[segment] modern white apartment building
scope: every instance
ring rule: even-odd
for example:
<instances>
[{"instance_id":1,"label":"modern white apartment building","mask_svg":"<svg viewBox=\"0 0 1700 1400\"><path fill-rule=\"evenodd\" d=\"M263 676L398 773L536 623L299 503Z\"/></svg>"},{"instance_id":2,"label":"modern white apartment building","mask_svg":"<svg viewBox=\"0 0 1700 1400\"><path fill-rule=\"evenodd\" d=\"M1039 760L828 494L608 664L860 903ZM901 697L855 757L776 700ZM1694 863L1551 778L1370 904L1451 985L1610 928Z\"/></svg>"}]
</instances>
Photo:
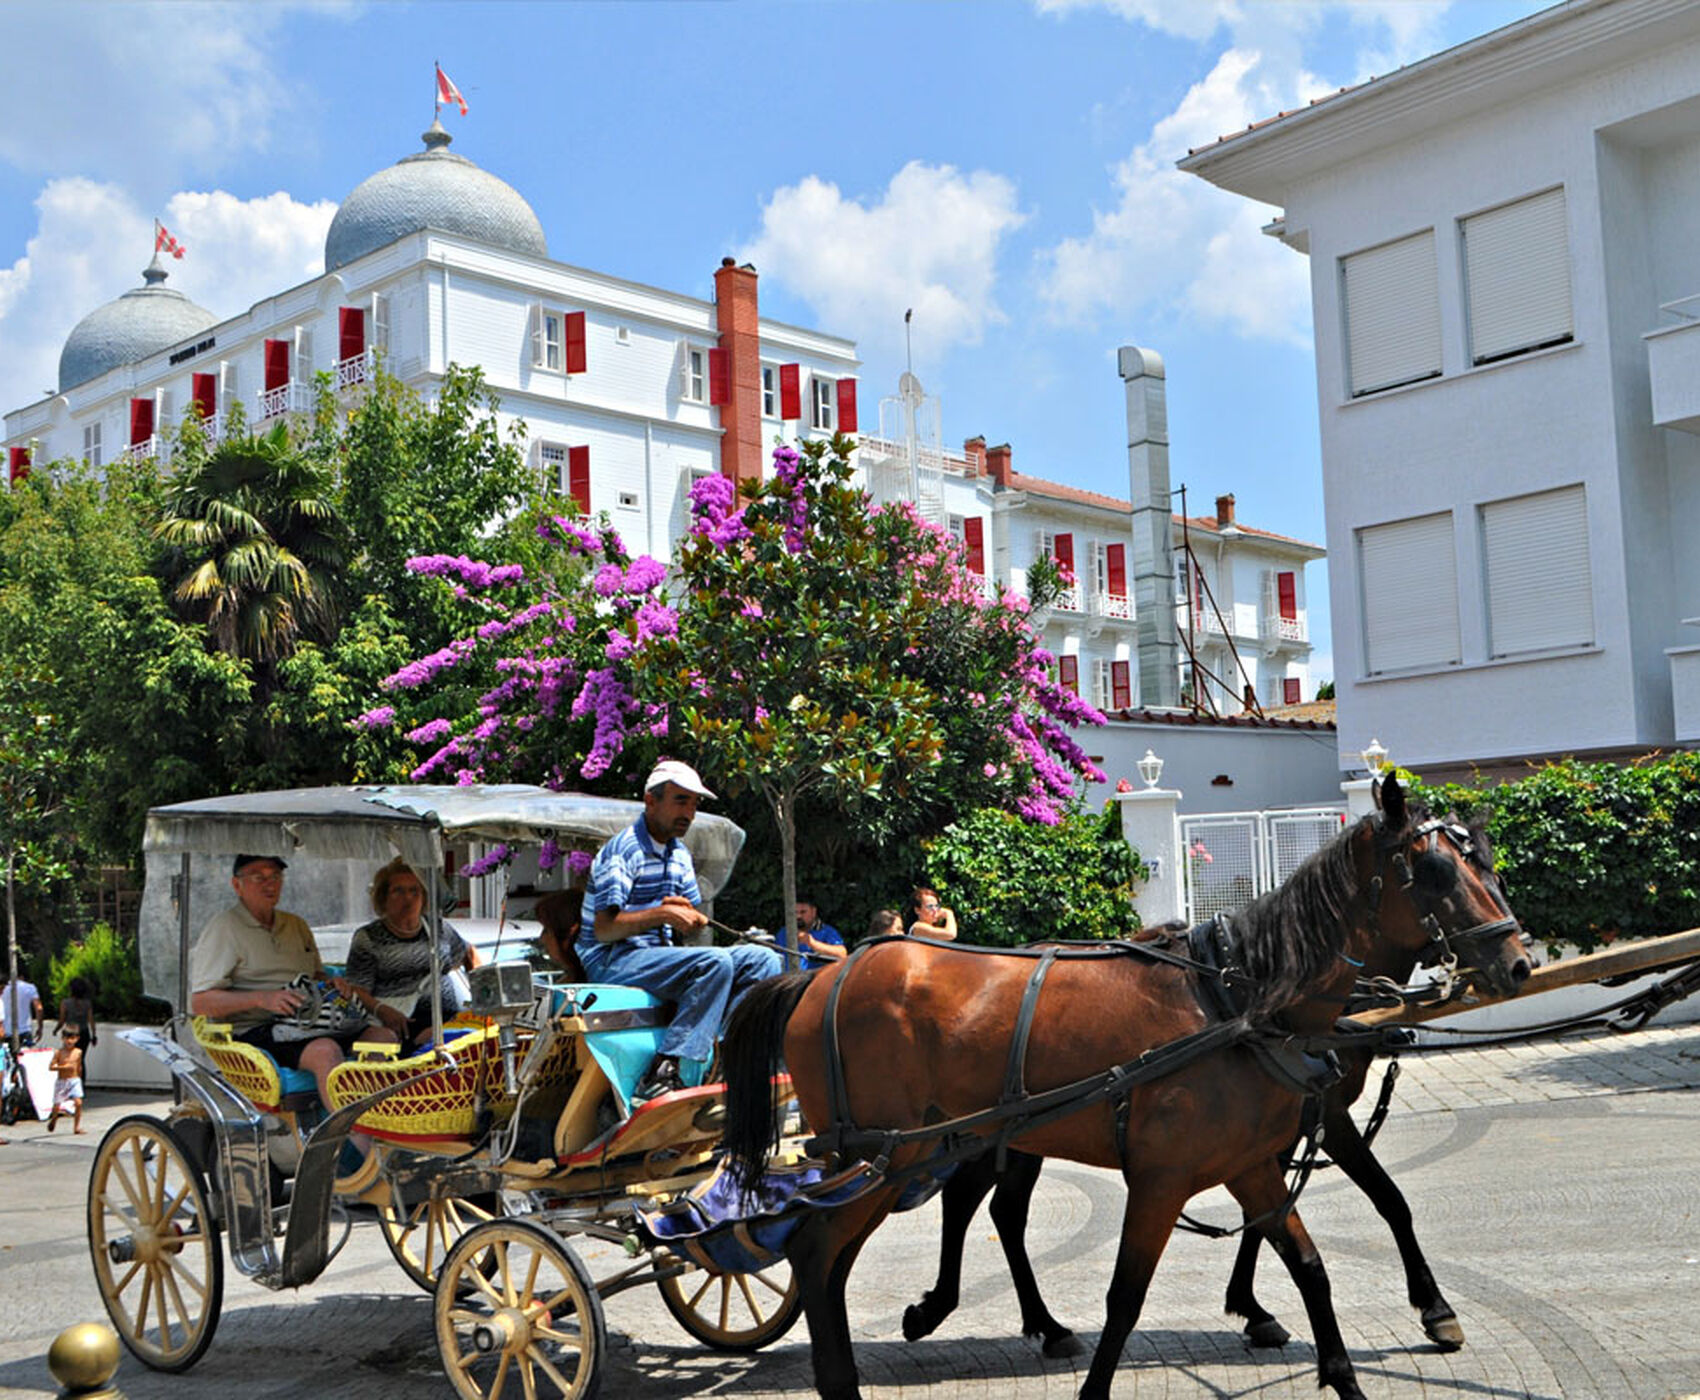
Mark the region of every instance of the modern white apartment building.
<instances>
[{"instance_id":1,"label":"modern white apartment building","mask_svg":"<svg viewBox=\"0 0 1700 1400\"><path fill-rule=\"evenodd\" d=\"M315 374L328 371L339 392L356 393L380 356L390 372L428 395L450 364L481 365L507 420L525 420L532 462L589 511L606 511L632 548L665 557L686 522L688 485L700 473L760 476L773 438L857 428L855 347L846 339L759 318L756 270L723 260L711 302L552 261L536 215L517 191L449 149L450 136L436 123L424 136L425 149L366 179L341 205L327 233L324 273L222 322L169 288L157 258L143 284L85 316L70 332L62 355L57 393L4 416L9 472L69 456L100 465L121 453L166 454L180 414L197 407L214 435L225 432L232 407L240 402L250 427L309 407Z\"/></svg>"},{"instance_id":2,"label":"modern white apartment building","mask_svg":"<svg viewBox=\"0 0 1700 1400\"><path fill-rule=\"evenodd\" d=\"M1700 219L1700 7L1682 0L1575 0L1192 152L1181 168L1280 211L1265 231L1310 259L1342 764L1374 736L1429 773L1557 755L1627 756L1700 738L1700 462L1700 267L1693 256Z\"/></svg>"}]
</instances>

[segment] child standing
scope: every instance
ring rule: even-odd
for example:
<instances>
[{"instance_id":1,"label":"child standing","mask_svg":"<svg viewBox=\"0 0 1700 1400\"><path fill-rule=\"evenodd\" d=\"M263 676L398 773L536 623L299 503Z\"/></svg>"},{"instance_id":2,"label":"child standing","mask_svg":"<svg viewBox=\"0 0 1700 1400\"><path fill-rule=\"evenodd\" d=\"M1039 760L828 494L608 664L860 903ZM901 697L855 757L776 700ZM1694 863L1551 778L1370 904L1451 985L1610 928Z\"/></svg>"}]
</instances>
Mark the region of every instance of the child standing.
<instances>
[{"instance_id":1,"label":"child standing","mask_svg":"<svg viewBox=\"0 0 1700 1400\"><path fill-rule=\"evenodd\" d=\"M66 1026L62 1033L62 1043L50 1062L50 1066L58 1075L54 1088L53 1104L46 1126L49 1132L53 1132L58 1117L65 1112L73 1115L74 1134L82 1134L85 1130L80 1126L83 1103L82 1065L83 1053L80 1047L80 1032L76 1026Z\"/></svg>"}]
</instances>

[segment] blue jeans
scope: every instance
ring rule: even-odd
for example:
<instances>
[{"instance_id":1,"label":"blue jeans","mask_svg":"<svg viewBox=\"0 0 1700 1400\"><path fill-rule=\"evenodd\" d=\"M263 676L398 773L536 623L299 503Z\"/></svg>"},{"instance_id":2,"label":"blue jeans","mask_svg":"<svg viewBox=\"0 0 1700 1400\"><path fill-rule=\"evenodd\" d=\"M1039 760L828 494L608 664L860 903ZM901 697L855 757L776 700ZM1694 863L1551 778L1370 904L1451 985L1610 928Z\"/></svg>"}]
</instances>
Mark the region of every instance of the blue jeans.
<instances>
[{"instance_id":1,"label":"blue jeans","mask_svg":"<svg viewBox=\"0 0 1700 1400\"><path fill-rule=\"evenodd\" d=\"M591 980L638 987L676 1005L675 1014L662 1039L658 1054L708 1062L729 1010L747 988L784 970L781 956L772 949L743 943L729 948L684 946L635 946L623 941L588 949L581 944L577 950Z\"/></svg>"}]
</instances>

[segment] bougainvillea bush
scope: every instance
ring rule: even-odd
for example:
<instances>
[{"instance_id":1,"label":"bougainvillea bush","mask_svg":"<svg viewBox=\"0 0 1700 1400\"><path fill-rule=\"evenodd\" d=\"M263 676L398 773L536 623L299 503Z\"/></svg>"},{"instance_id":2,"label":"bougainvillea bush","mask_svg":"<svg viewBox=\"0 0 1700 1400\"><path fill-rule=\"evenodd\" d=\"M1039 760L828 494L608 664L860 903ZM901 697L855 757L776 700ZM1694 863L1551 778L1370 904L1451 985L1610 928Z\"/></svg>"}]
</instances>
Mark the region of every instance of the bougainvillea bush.
<instances>
[{"instance_id":1,"label":"bougainvillea bush","mask_svg":"<svg viewBox=\"0 0 1700 1400\"><path fill-rule=\"evenodd\" d=\"M1083 777L1102 778L1068 730L1103 717L1054 682L1028 618L1029 599L992 591L966 569L961 544L905 506L876 506L852 482L847 438L775 449L772 475L737 492L727 477L704 477L692 490L690 523L671 570L650 556L630 557L616 531L566 514L546 518L538 532L564 559L548 579L466 558L414 559L414 571L439 575L482 619L447 647L396 672L384 684L397 699L363 717L368 727L394 726L403 707L414 715L405 736L421 750L418 781L533 781L556 787L635 793L637 775L660 753L689 759L723 792L763 794L779 832L786 907L793 903L792 854L799 811L835 812L873 837L941 828L957 815L990 805L1047 825L1061 820ZM469 668L481 668L494 681L459 718L450 710L421 720L421 699ZM1028 582L1032 599L1042 605L1059 580L1041 567Z\"/></svg>"}]
</instances>

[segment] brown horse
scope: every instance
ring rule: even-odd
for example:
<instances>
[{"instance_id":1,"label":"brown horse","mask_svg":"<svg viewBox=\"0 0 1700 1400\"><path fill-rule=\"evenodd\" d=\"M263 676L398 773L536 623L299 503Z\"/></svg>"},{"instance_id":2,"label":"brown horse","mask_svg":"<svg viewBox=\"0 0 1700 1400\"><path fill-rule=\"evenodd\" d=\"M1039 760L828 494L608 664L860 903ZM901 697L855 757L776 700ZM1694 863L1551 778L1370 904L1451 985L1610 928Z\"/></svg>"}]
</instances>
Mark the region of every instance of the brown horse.
<instances>
[{"instance_id":1,"label":"brown horse","mask_svg":"<svg viewBox=\"0 0 1700 1400\"><path fill-rule=\"evenodd\" d=\"M1095 1086L1067 1116L1017 1120L1010 1145L1034 1156L1056 1156L1121 1171L1129 1192L1104 1326L1080 1394L1088 1400L1104 1400L1162 1250L1188 1198L1223 1183L1285 1261L1306 1304L1323 1382L1346 1400L1362 1397L1336 1321L1321 1259L1290 1202L1277 1155L1297 1136L1305 1094L1264 1067L1270 1041L1327 1034L1360 975L1404 980L1420 957L1448 947L1509 987L1529 972L1517 928L1495 884L1457 849L1450 826L1410 813L1396 779L1383 787L1383 812L1360 822L1236 919L1232 961L1250 997L1239 1017L1225 1021L1199 972L1139 955L1058 957L1026 1020L1034 961L906 940L878 944L825 975L793 974L758 985L739 1008L723 1046L728 1086L727 1155L733 1171L747 1182L760 1175L773 1140L770 1083L782 1060L789 1067L806 1121L845 1144L863 1143L887 1160L883 1185L837 1209L806 1213L786 1245L808 1313L816 1388L828 1400L859 1397L844 1297L847 1275L864 1242L939 1151L953 1119L974 1118L966 1132L990 1139L999 1124L989 1116L1014 1077L1034 1096L1082 1082ZM1228 1030L1220 1046L1155 1078L1105 1074L1194 1037Z\"/></svg>"}]
</instances>

